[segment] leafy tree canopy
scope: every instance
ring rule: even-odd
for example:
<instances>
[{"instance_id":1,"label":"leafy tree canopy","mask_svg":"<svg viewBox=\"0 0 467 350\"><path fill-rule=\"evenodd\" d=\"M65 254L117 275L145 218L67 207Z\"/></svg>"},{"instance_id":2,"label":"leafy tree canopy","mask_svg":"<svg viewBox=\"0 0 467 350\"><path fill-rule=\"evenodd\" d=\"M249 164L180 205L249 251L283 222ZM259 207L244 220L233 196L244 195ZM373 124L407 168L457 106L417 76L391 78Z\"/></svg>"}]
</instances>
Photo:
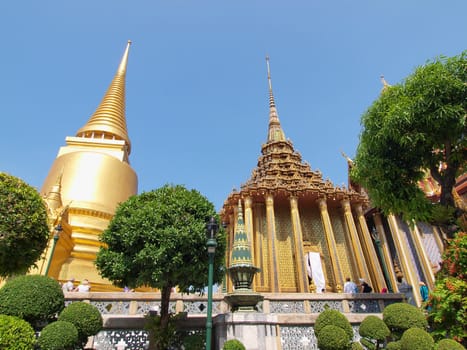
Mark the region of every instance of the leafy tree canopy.
<instances>
[{"instance_id":1,"label":"leafy tree canopy","mask_svg":"<svg viewBox=\"0 0 467 350\"><path fill-rule=\"evenodd\" d=\"M216 216L214 206L196 190L188 190L182 186L167 185L161 188L132 197L118 207L116 213L109 226L101 236L101 241L106 244L97 255L96 265L102 275L120 286L138 287L147 286L162 289L167 286L172 287L178 286L181 291L202 291L207 283L207 275L208 257L206 245L206 224L211 216ZM216 251L214 281L220 283L224 275L223 262L225 250L225 235L221 232L217 238L218 245Z\"/></svg>"},{"instance_id":2,"label":"leafy tree canopy","mask_svg":"<svg viewBox=\"0 0 467 350\"><path fill-rule=\"evenodd\" d=\"M47 244L49 233L46 208L42 199L39 194L35 189L16 177L0 172L0 277L7 277L17 274L25 273L40 257Z\"/></svg>"},{"instance_id":3,"label":"leafy tree canopy","mask_svg":"<svg viewBox=\"0 0 467 350\"><path fill-rule=\"evenodd\" d=\"M466 157L467 143L465 138L467 106L467 51L457 56L449 58L443 57L434 60L418 68L400 84L387 87L362 117L362 131L353 169L351 173L352 179L365 187L374 205L389 213L403 214L404 218L428 221L432 218L432 206L418 186L418 181L424 178L425 171L429 171L432 178L438 182L441 188L440 202L442 206L454 207L452 191L457 176L466 171Z\"/></svg>"},{"instance_id":4,"label":"leafy tree canopy","mask_svg":"<svg viewBox=\"0 0 467 350\"><path fill-rule=\"evenodd\" d=\"M435 288L430 294L427 305L428 309L428 319L432 333L435 339L443 339L447 337L453 338L460 343L467 347L467 234L464 232L458 232L453 239L449 240L449 244L444 253L442 267L436 276Z\"/></svg>"}]
</instances>

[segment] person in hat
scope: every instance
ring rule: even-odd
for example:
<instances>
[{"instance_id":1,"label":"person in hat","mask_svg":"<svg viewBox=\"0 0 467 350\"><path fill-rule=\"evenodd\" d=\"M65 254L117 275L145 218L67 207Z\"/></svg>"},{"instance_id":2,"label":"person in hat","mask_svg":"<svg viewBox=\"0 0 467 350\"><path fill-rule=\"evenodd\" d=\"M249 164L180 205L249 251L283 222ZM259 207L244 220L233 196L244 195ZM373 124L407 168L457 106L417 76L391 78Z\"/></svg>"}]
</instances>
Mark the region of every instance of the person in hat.
<instances>
[{"instance_id":1,"label":"person in hat","mask_svg":"<svg viewBox=\"0 0 467 350\"><path fill-rule=\"evenodd\" d=\"M372 291L372 287L362 278L359 279L361 291L363 293L371 293Z\"/></svg>"}]
</instances>

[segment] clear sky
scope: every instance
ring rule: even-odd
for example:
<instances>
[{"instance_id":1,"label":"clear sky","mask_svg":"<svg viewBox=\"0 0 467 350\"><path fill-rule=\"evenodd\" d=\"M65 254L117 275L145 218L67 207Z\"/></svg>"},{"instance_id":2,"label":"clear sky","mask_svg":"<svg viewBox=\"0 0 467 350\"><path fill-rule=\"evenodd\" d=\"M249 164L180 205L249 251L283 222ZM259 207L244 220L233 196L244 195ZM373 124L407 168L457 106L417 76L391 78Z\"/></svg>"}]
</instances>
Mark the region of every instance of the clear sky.
<instances>
[{"instance_id":1,"label":"clear sky","mask_svg":"<svg viewBox=\"0 0 467 350\"><path fill-rule=\"evenodd\" d=\"M60 147L84 125L100 102L116 71L128 39L132 39L127 74L126 113L129 136L132 143L131 164L139 176L139 192L157 188L167 183L180 184L199 190L220 209L229 192L249 179L267 135L268 117L268 91L265 56L270 55L272 83L280 120L285 134L314 170L318 169L337 186L347 182L347 169L341 150L353 158L358 144L361 115L381 92L380 74L391 84L400 82L418 66L439 55L454 56L467 49L467 0L365 0L361 1L311 0L286 1L244 0L232 1L130 0L32 1L0 1L0 31L2 35L0 94L1 133L0 142L0 170L21 178L39 190Z\"/></svg>"}]
</instances>

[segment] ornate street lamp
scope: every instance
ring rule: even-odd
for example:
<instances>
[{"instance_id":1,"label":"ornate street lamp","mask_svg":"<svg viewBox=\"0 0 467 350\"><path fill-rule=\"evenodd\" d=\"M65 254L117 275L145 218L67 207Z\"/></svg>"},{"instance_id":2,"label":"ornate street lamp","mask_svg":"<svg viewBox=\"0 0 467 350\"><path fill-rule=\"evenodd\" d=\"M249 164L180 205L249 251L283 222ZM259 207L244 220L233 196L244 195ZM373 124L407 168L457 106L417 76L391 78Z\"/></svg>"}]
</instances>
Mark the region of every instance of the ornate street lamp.
<instances>
[{"instance_id":1,"label":"ornate street lamp","mask_svg":"<svg viewBox=\"0 0 467 350\"><path fill-rule=\"evenodd\" d=\"M207 307L206 330L206 350L211 350L212 332L212 301L213 279L213 269L215 252L217 245L215 237L218 231L218 225L214 217L212 217L206 226L207 240L207 248L209 260L208 279L208 303Z\"/></svg>"},{"instance_id":2,"label":"ornate street lamp","mask_svg":"<svg viewBox=\"0 0 467 350\"><path fill-rule=\"evenodd\" d=\"M51 263L53 257L57 242L59 238L60 234L63 230L62 226L59 224L55 227L54 232L53 241L50 255L48 261L45 273L45 276L48 276L48 274Z\"/></svg>"}]
</instances>

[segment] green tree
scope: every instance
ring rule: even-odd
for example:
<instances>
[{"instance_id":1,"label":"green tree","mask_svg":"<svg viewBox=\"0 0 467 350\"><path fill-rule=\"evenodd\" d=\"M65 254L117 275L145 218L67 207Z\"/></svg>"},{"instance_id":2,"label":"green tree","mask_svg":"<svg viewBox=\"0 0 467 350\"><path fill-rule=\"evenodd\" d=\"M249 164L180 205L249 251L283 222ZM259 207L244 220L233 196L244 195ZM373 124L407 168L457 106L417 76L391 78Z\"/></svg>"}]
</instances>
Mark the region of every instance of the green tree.
<instances>
[{"instance_id":1,"label":"green tree","mask_svg":"<svg viewBox=\"0 0 467 350\"><path fill-rule=\"evenodd\" d=\"M434 218L433 207L417 184L428 170L432 178L437 181L441 189L439 204L444 213L449 212L455 205L452 192L457 176L466 170L467 143L465 138L467 107L467 51L459 55L449 58L443 57L433 60L418 68L400 84L386 88L362 117L362 131L353 169L351 173L352 179L364 187L375 205L387 213L403 214L404 218L427 221Z\"/></svg>"},{"instance_id":2,"label":"green tree","mask_svg":"<svg viewBox=\"0 0 467 350\"><path fill-rule=\"evenodd\" d=\"M38 192L20 179L2 172L0 172L0 277L6 278L15 274L21 274L26 272L40 257L47 244L49 233L46 208Z\"/></svg>"},{"instance_id":3,"label":"green tree","mask_svg":"<svg viewBox=\"0 0 467 350\"><path fill-rule=\"evenodd\" d=\"M105 245L97 254L96 265L102 276L109 279L119 286L140 287L144 286L158 288L161 292L160 327L165 330L169 321L169 301L172 288L177 287L183 292L202 292L207 283L208 259L206 244L206 224L211 217L216 215L214 205L196 190L188 190L180 185L166 185L161 188L132 197L118 207L115 215L101 236L101 240ZM222 229L217 238L217 246L215 258L214 284L222 281L224 274L223 264L226 244L224 233Z\"/></svg>"},{"instance_id":4,"label":"green tree","mask_svg":"<svg viewBox=\"0 0 467 350\"><path fill-rule=\"evenodd\" d=\"M443 262L441 270L436 274L435 288L431 293L427 303L429 324L434 338L438 340L446 338L453 338L460 343L467 347L467 234L461 231L451 240L443 255Z\"/></svg>"}]
</instances>

